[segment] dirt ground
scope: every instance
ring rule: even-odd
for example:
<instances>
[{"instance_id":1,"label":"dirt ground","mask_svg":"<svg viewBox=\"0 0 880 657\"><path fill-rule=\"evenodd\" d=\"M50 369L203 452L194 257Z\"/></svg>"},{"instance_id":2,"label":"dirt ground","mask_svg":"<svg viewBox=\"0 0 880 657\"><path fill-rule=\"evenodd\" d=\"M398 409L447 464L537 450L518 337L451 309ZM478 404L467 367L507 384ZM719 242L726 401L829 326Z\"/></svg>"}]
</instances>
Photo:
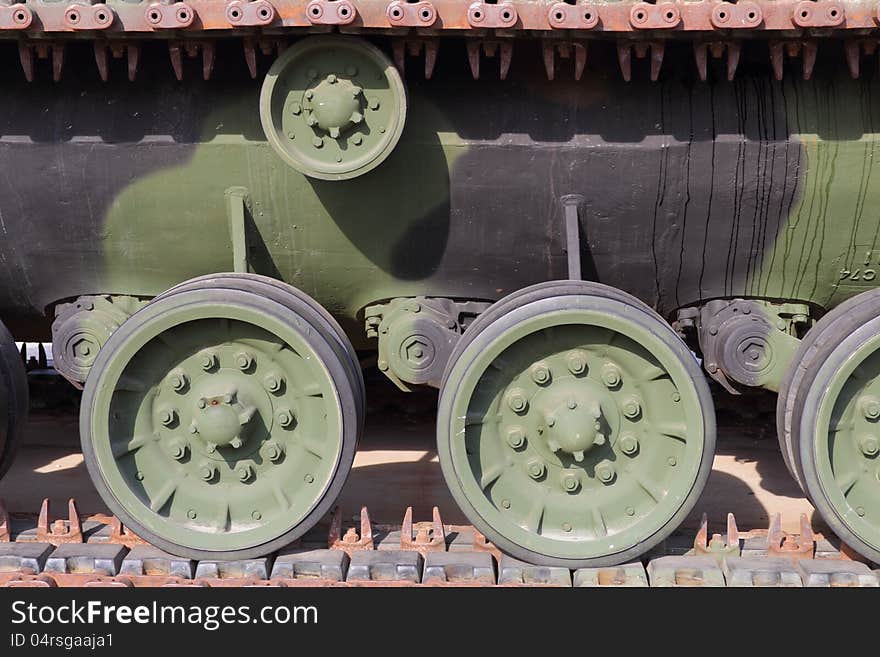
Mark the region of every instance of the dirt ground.
<instances>
[{"instance_id":1,"label":"dirt ground","mask_svg":"<svg viewBox=\"0 0 880 657\"><path fill-rule=\"evenodd\" d=\"M375 523L399 523L408 504L414 507L414 520L430 520L431 506L438 505L445 523L462 524L467 522L450 496L442 476L435 447L434 416L436 393L430 391L405 396L379 380L368 383L371 399L365 432L351 474L339 501L347 517L355 516L361 506L366 504ZM701 513L707 512L713 529L721 532L727 512L734 512L741 530L766 527L771 513L782 513L783 530L798 532L800 513L807 513L817 531L825 527L785 468L775 435L772 398L761 396L736 404L719 397L717 451L708 485L695 509L682 528L697 527ZM37 513L43 498L49 498L57 514L64 514L68 497L74 497L82 514L107 512L91 483L79 451L78 422L74 400L33 411L24 443L10 472L0 482L0 494L10 511Z\"/></svg>"}]
</instances>

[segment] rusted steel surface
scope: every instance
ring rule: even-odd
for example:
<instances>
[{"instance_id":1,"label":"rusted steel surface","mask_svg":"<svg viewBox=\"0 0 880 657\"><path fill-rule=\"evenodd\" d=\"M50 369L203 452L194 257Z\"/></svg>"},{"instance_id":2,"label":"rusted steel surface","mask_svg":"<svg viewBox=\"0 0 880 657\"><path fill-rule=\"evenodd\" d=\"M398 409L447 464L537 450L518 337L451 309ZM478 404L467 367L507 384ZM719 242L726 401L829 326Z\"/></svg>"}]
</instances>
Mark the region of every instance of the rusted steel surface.
<instances>
[{"instance_id":1,"label":"rusted steel surface","mask_svg":"<svg viewBox=\"0 0 880 657\"><path fill-rule=\"evenodd\" d=\"M22 3L3 6L0 12L0 30L22 30L53 33L89 30L140 33L160 32L170 29L221 32L248 27L301 28L317 25L349 25L359 28L385 29L407 27L455 30L494 29L540 31L559 29L572 29L599 32L626 32L652 30L692 32L743 29L759 32L799 31L807 29L840 30L865 30L880 27L877 2L840 2L833 0L752 0L740 3L710 1L624 2L559 3L528 0L510 0L493 4L463 0L436 0L413 3L360 0L260 0L249 2L242 0L189 0L169 3L111 2L106 4Z\"/></svg>"},{"instance_id":2,"label":"rusted steel surface","mask_svg":"<svg viewBox=\"0 0 880 657\"><path fill-rule=\"evenodd\" d=\"M434 587L605 586L645 586L645 564L635 563L615 568L575 570L540 567L512 561L473 527L444 524L438 507L433 508L431 521L414 522L412 507L407 507L400 525L373 524L365 507L360 510L358 526L345 526L341 509L333 510L325 543L317 544L308 536L274 556L234 562L210 561L195 562L161 552L125 529L117 518L103 514L79 517L74 500L69 501L67 519L51 520L46 501L37 517L17 514L12 518L0 499L0 587L178 588L277 587L287 588ZM691 550L684 554L673 549L652 555L655 560L647 564L652 586L708 585L701 579L688 578L687 573L705 570L714 563L713 577L728 577L734 562L760 565L764 556L778 564L781 557L794 565L786 571L805 573L803 583L830 581L830 576L820 577L809 574L831 572L855 586L880 586L879 571L872 571L844 545L834 546L820 534L813 531L805 514L801 516L800 534L783 533L780 515L773 515L768 528L740 531L732 514L728 514L725 533L710 534L705 513ZM377 575L366 575L365 564L377 564ZM357 553L358 570L349 567L349 558ZM291 569L291 559L309 567ZM626 573L643 573L637 583ZM315 568L315 563L333 566L329 570ZM561 571L565 577L549 576L550 571ZM511 577L514 565L523 573ZM840 566L822 566L830 561L840 562ZM675 577L663 575L673 567Z\"/></svg>"}]
</instances>

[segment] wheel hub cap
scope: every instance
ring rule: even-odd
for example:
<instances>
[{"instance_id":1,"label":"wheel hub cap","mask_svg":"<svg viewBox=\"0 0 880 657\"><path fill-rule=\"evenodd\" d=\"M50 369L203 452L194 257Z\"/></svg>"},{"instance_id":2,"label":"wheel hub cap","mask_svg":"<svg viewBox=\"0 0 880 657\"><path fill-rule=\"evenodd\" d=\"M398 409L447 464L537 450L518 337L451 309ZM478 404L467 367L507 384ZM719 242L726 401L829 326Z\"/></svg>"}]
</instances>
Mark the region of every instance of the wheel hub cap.
<instances>
[{"instance_id":1,"label":"wheel hub cap","mask_svg":"<svg viewBox=\"0 0 880 657\"><path fill-rule=\"evenodd\" d=\"M332 138L338 138L347 129L363 120L362 107L362 89L347 79L341 79L335 74L330 74L323 80L305 94L304 106L308 112L307 121L325 132Z\"/></svg>"},{"instance_id":2,"label":"wheel hub cap","mask_svg":"<svg viewBox=\"0 0 880 657\"><path fill-rule=\"evenodd\" d=\"M561 451L571 456L578 462L583 461L586 452L595 446L604 444L606 440L605 429L608 425L602 410L600 391L594 383L587 381L568 381L553 385L547 390L539 392L536 396L536 410L543 419L544 431L541 426L537 427L539 435L543 435L547 448L553 453Z\"/></svg>"}]
</instances>

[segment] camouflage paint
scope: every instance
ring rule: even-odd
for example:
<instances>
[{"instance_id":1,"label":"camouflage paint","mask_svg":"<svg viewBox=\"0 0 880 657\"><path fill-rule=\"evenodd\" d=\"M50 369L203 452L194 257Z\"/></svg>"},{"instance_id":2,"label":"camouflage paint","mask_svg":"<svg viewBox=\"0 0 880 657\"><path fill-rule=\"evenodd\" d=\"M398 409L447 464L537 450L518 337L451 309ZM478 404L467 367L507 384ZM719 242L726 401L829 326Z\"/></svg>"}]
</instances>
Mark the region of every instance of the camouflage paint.
<instances>
[{"instance_id":1,"label":"camouflage paint","mask_svg":"<svg viewBox=\"0 0 880 657\"><path fill-rule=\"evenodd\" d=\"M651 84L637 65L632 84L621 81L611 47L593 46L584 80L575 84L563 68L552 83L544 75L537 46L518 44L510 79L497 82L492 64L484 64L482 81L471 80L461 43L444 44L434 80L421 81L418 61L409 66L410 113L404 135L394 154L374 172L347 182L321 182L302 177L283 164L265 143L256 109L260 82L248 79L238 50L221 48L214 80L198 81L195 61L184 83L173 82L162 48L146 52L139 82L130 85L117 69L110 84L100 84L84 47L80 67L71 56L63 82L24 84L10 67L0 74L5 101L0 110L0 315L23 335L39 328L23 323L60 300L91 292L153 295L188 277L232 268L232 252L223 193L230 186L247 186L252 197L251 258L256 271L281 277L308 292L339 317L354 339L362 336L358 313L368 304L391 297L419 294L491 300L529 283L567 276L561 196L580 193L584 275L632 292L665 314L712 297L756 296L832 306L874 280L840 280L840 270L878 262L873 171L877 83L848 80L840 57L821 58L813 82L771 80L765 58L745 59L736 82L696 82L686 46L669 48L661 82Z\"/></svg>"}]
</instances>

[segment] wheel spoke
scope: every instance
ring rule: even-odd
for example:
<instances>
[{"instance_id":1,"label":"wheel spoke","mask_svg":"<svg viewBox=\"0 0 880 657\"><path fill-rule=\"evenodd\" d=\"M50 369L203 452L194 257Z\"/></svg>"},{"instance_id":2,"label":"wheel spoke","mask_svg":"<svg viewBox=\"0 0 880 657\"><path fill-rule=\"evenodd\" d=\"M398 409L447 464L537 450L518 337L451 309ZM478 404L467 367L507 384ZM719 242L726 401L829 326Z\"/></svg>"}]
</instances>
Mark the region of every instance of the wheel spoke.
<instances>
[{"instance_id":1,"label":"wheel spoke","mask_svg":"<svg viewBox=\"0 0 880 657\"><path fill-rule=\"evenodd\" d=\"M127 442L115 442L111 443L111 448L113 456L117 459L129 453L134 452L140 449L145 445L153 441L158 440L159 436L156 434L149 434L136 436Z\"/></svg>"},{"instance_id":2,"label":"wheel spoke","mask_svg":"<svg viewBox=\"0 0 880 657\"><path fill-rule=\"evenodd\" d=\"M480 488L485 491L487 489L504 474L507 468L501 462L495 462L482 472L480 480Z\"/></svg>"},{"instance_id":3,"label":"wheel spoke","mask_svg":"<svg viewBox=\"0 0 880 657\"><path fill-rule=\"evenodd\" d=\"M591 512L594 529L597 536L602 537L607 536L607 527L601 508L597 505L592 508Z\"/></svg>"},{"instance_id":4,"label":"wheel spoke","mask_svg":"<svg viewBox=\"0 0 880 657\"><path fill-rule=\"evenodd\" d=\"M150 498L150 509L154 512L158 513L170 500L178 488L178 482L174 480L167 482L159 491L156 496Z\"/></svg>"}]
</instances>

